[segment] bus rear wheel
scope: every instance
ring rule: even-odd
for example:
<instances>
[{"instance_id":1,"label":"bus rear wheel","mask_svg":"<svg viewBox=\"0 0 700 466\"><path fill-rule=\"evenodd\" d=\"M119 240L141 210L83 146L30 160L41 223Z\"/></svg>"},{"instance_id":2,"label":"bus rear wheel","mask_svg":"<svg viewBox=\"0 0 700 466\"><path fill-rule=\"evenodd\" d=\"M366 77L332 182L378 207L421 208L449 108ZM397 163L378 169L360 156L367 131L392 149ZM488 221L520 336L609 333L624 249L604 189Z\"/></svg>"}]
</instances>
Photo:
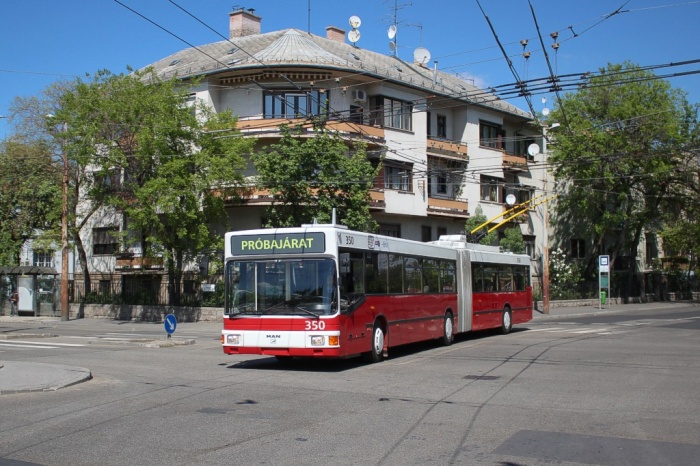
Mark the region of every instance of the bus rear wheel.
<instances>
[{"instance_id":1,"label":"bus rear wheel","mask_svg":"<svg viewBox=\"0 0 700 466\"><path fill-rule=\"evenodd\" d=\"M450 346L454 341L454 322L452 314L449 312L447 312L444 317L442 342L444 346Z\"/></svg>"},{"instance_id":2,"label":"bus rear wheel","mask_svg":"<svg viewBox=\"0 0 700 466\"><path fill-rule=\"evenodd\" d=\"M512 326L512 316L510 308L507 306L503 309L502 318L501 333L505 335L511 332Z\"/></svg>"}]
</instances>

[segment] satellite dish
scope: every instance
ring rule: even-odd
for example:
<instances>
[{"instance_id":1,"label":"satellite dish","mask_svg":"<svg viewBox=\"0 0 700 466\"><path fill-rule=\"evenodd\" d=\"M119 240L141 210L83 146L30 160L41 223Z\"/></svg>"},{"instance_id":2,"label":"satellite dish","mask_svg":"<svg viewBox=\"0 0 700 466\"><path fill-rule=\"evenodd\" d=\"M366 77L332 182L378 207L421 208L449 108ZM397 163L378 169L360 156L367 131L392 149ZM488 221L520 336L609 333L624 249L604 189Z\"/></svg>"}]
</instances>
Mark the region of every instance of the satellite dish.
<instances>
[{"instance_id":1,"label":"satellite dish","mask_svg":"<svg viewBox=\"0 0 700 466\"><path fill-rule=\"evenodd\" d=\"M349 23L351 27L355 29L360 27L361 25L361 20L358 16L354 15L349 18Z\"/></svg>"},{"instance_id":2,"label":"satellite dish","mask_svg":"<svg viewBox=\"0 0 700 466\"><path fill-rule=\"evenodd\" d=\"M397 30L396 26L395 25L391 25L388 30L387 34L389 39L392 40L396 36Z\"/></svg>"},{"instance_id":3,"label":"satellite dish","mask_svg":"<svg viewBox=\"0 0 700 466\"><path fill-rule=\"evenodd\" d=\"M506 204L510 206L512 206L515 204L516 200L516 199L515 195L511 194L508 194L506 197Z\"/></svg>"},{"instance_id":4,"label":"satellite dish","mask_svg":"<svg viewBox=\"0 0 700 466\"><path fill-rule=\"evenodd\" d=\"M396 43L394 41L390 41L389 44L389 46L392 51L396 51Z\"/></svg>"},{"instance_id":5,"label":"satellite dish","mask_svg":"<svg viewBox=\"0 0 700 466\"><path fill-rule=\"evenodd\" d=\"M550 113L550 112L549 108L545 107L542 111L542 113L544 116L548 116Z\"/></svg>"},{"instance_id":6,"label":"satellite dish","mask_svg":"<svg viewBox=\"0 0 700 466\"><path fill-rule=\"evenodd\" d=\"M537 143L533 143L529 145L527 151L530 156L533 157L538 154L540 153L540 148Z\"/></svg>"},{"instance_id":7,"label":"satellite dish","mask_svg":"<svg viewBox=\"0 0 700 466\"><path fill-rule=\"evenodd\" d=\"M423 47L419 47L415 49L414 54L414 62L421 64L424 64L430 61L431 55L428 49L427 49Z\"/></svg>"},{"instance_id":8,"label":"satellite dish","mask_svg":"<svg viewBox=\"0 0 700 466\"><path fill-rule=\"evenodd\" d=\"M360 38L360 32L356 29L354 29L348 32L348 40L353 43L356 43Z\"/></svg>"}]
</instances>

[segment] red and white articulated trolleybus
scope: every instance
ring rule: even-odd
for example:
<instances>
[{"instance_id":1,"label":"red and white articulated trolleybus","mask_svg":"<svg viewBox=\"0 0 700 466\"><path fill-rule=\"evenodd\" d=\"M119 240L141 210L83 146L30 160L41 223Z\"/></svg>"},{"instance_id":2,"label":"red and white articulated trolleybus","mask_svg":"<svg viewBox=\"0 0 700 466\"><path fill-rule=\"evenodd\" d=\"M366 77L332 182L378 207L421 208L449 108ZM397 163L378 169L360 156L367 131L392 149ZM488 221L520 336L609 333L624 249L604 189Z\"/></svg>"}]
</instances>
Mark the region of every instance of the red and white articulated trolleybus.
<instances>
[{"instance_id":1,"label":"red and white articulated trolleybus","mask_svg":"<svg viewBox=\"0 0 700 466\"><path fill-rule=\"evenodd\" d=\"M314 224L295 228L265 229L231 232L225 234L225 308L222 343L225 354L273 355L280 359L297 357L345 358L362 354L375 363L387 356L389 347L438 338L446 345L452 344L456 333L499 327L507 334L513 324L528 322L532 317L529 256L499 253L498 249L468 244L459 236L443 236L438 242L426 243L353 231L339 225Z\"/></svg>"}]
</instances>

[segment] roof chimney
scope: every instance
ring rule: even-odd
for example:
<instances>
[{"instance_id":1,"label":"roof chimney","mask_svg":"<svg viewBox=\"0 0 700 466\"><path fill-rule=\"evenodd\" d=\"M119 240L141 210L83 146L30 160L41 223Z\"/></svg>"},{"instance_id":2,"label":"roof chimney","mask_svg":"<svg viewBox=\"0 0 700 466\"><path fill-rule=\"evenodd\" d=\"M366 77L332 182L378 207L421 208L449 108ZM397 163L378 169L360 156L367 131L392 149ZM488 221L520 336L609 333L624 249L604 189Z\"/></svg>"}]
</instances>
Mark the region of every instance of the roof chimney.
<instances>
[{"instance_id":1,"label":"roof chimney","mask_svg":"<svg viewBox=\"0 0 700 466\"><path fill-rule=\"evenodd\" d=\"M230 13L230 39L251 35L260 34L261 30L261 18L253 14L255 10L251 8L247 10L240 8Z\"/></svg>"},{"instance_id":2,"label":"roof chimney","mask_svg":"<svg viewBox=\"0 0 700 466\"><path fill-rule=\"evenodd\" d=\"M326 38L330 40L341 42L345 42L345 30L339 28L334 26L327 26L326 29Z\"/></svg>"}]
</instances>

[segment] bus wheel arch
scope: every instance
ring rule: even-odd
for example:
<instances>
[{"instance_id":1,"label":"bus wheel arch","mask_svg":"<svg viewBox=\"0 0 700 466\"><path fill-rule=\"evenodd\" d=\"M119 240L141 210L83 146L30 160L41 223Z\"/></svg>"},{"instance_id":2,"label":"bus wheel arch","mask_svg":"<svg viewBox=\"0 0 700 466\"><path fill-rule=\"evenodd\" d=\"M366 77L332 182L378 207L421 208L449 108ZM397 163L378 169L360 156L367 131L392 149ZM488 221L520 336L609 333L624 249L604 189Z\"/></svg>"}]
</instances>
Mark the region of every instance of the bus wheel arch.
<instances>
[{"instance_id":1,"label":"bus wheel arch","mask_svg":"<svg viewBox=\"0 0 700 466\"><path fill-rule=\"evenodd\" d=\"M366 353L366 360L373 363L381 362L383 359L387 357L388 342L387 333L388 335L386 322L381 318L377 318L374 323L371 338L371 345L369 353Z\"/></svg>"},{"instance_id":2,"label":"bus wheel arch","mask_svg":"<svg viewBox=\"0 0 700 466\"><path fill-rule=\"evenodd\" d=\"M510 307L507 303L504 308L502 313L501 326L501 333L505 335L511 332L512 326L512 312Z\"/></svg>"},{"instance_id":3,"label":"bus wheel arch","mask_svg":"<svg viewBox=\"0 0 700 466\"><path fill-rule=\"evenodd\" d=\"M441 339L443 345L447 346L451 345L454 341L454 318L451 309L448 309L445 314L443 324L443 335Z\"/></svg>"}]
</instances>

